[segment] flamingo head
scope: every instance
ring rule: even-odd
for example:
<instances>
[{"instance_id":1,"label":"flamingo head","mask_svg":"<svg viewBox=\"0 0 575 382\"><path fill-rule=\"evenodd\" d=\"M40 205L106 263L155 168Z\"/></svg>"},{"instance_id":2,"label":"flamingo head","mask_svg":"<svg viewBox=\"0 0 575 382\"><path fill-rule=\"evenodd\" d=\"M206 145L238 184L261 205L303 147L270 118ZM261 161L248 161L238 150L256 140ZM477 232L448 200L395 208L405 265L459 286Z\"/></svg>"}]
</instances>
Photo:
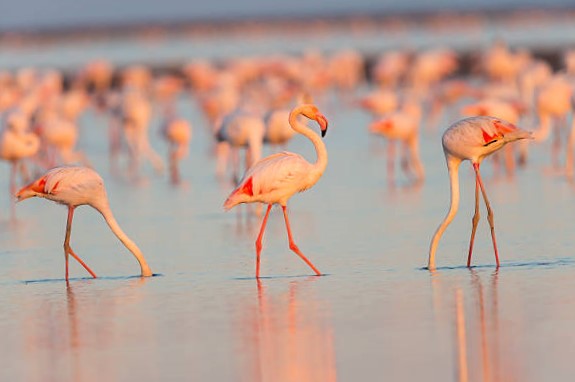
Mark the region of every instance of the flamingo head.
<instances>
[{"instance_id":1,"label":"flamingo head","mask_svg":"<svg viewBox=\"0 0 575 382\"><path fill-rule=\"evenodd\" d=\"M46 177L41 177L28 185L19 190L16 194L17 202L20 202L29 198L37 196L41 196L45 191Z\"/></svg>"},{"instance_id":2,"label":"flamingo head","mask_svg":"<svg viewBox=\"0 0 575 382\"><path fill-rule=\"evenodd\" d=\"M369 125L369 131L372 133L381 133L385 132L389 130L393 127L393 123L391 120L387 119L383 119L373 122Z\"/></svg>"},{"instance_id":3,"label":"flamingo head","mask_svg":"<svg viewBox=\"0 0 575 382\"><path fill-rule=\"evenodd\" d=\"M302 111L303 115L308 118L314 120L319 124L321 131L321 136L324 137L327 131L328 126L328 122L327 118L323 115L315 105L311 104L306 104Z\"/></svg>"},{"instance_id":4,"label":"flamingo head","mask_svg":"<svg viewBox=\"0 0 575 382\"><path fill-rule=\"evenodd\" d=\"M496 146L502 146L503 144L522 139L533 139L532 133L522 129L509 122L496 118L488 117L489 119L486 126L481 128L485 147L497 142Z\"/></svg>"}]
</instances>

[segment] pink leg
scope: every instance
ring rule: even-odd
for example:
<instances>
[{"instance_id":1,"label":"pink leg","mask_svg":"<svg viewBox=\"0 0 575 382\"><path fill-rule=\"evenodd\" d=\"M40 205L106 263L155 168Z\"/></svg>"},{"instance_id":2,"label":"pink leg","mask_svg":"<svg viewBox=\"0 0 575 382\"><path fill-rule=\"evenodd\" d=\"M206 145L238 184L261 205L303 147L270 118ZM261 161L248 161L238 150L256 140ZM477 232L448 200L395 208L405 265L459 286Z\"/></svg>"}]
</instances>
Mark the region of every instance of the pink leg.
<instances>
[{"instance_id":1,"label":"pink leg","mask_svg":"<svg viewBox=\"0 0 575 382\"><path fill-rule=\"evenodd\" d=\"M169 159L170 175L172 184L179 184L180 180L178 164L177 149L172 145L170 146Z\"/></svg>"},{"instance_id":2,"label":"pink leg","mask_svg":"<svg viewBox=\"0 0 575 382\"><path fill-rule=\"evenodd\" d=\"M555 168L559 168L560 164L559 163L559 154L561 147L561 129L559 125L560 121L557 117L553 121L554 126L553 127L554 136L552 144L552 166Z\"/></svg>"},{"instance_id":3,"label":"pink leg","mask_svg":"<svg viewBox=\"0 0 575 382\"><path fill-rule=\"evenodd\" d=\"M263 236L267 222L269 214L271 210L273 204L269 204L267 209L261 226L260 231L255 244L256 244L256 278L259 279L260 269L260 255L262 247L262 242Z\"/></svg>"},{"instance_id":4,"label":"pink leg","mask_svg":"<svg viewBox=\"0 0 575 382\"><path fill-rule=\"evenodd\" d=\"M390 187L394 187L395 185L395 162L394 164L395 156L395 141L391 139L389 139L387 143L388 154L387 161L388 182Z\"/></svg>"},{"instance_id":5,"label":"pink leg","mask_svg":"<svg viewBox=\"0 0 575 382\"><path fill-rule=\"evenodd\" d=\"M10 194L12 199L15 195L17 191L16 180L18 166L18 162L16 161L11 161L10 182Z\"/></svg>"},{"instance_id":6,"label":"pink leg","mask_svg":"<svg viewBox=\"0 0 575 382\"><path fill-rule=\"evenodd\" d=\"M64 244L65 260L65 276L67 283L69 279L69 272L68 255L72 255L95 279L97 277L95 273L76 255L72 249L69 244L70 240L71 230L73 215L75 207L69 206L65 240Z\"/></svg>"},{"instance_id":7,"label":"pink leg","mask_svg":"<svg viewBox=\"0 0 575 382\"><path fill-rule=\"evenodd\" d=\"M475 236L478 223L480 219L479 202L479 188L480 190L478 178L476 176L475 191L475 211L474 215L472 219L472 231L470 241L469 250L468 254L467 267L470 267Z\"/></svg>"},{"instance_id":8,"label":"pink leg","mask_svg":"<svg viewBox=\"0 0 575 382\"><path fill-rule=\"evenodd\" d=\"M483 197L487 208L488 214L487 218L490 226L491 234L495 255L497 267L501 266L500 265L497 246L496 242L496 238L494 228L494 224L493 213L488 199L485 190L480 174L479 169L479 164L475 163L474 162L473 166L476 173L476 177L479 183Z\"/></svg>"},{"instance_id":9,"label":"pink leg","mask_svg":"<svg viewBox=\"0 0 575 382\"><path fill-rule=\"evenodd\" d=\"M317 268L311 263L299 249L293 240L293 239L289 222L286 206L282 206L282 208L286 225L290 249L296 253L302 260L308 264L319 277L321 274Z\"/></svg>"}]
</instances>

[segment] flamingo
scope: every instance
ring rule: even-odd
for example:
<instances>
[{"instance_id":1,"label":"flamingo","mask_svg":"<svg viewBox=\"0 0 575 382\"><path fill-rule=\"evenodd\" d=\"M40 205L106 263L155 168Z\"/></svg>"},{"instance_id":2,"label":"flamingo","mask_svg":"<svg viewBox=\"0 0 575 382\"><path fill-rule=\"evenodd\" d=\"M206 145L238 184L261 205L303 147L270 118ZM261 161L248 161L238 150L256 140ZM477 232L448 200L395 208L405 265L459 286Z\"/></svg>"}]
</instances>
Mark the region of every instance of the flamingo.
<instances>
[{"instance_id":1,"label":"flamingo","mask_svg":"<svg viewBox=\"0 0 575 382\"><path fill-rule=\"evenodd\" d=\"M170 179L173 184L179 184L180 182L179 162L188 155L189 149L189 144L192 134L192 129L190 123L185 119L177 117L172 111L170 116L169 114L165 120L162 127L162 134L169 144L169 157Z\"/></svg>"},{"instance_id":2,"label":"flamingo","mask_svg":"<svg viewBox=\"0 0 575 382\"><path fill-rule=\"evenodd\" d=\"M67 283L69 278L68 265L68 255L72 256L96 279L96 274L75 254L70 245L70 238L73 216L75 208L81 205L89 205L101 213L111 230L138 261L141 268L141 277L153 276L151 270L137 245L123 232L114 217L110 208L103 180L98 173L88 167L71 166L69 167L57 167L48 171L42 176L19 191L16 195L18 202L33 197L45 198L68 207L68 215L64 245L65 261L65 276Z\"/></svg>"},{"instance_id":3,"label":"flamingo","mask_svg":"<svg viewBox=\"0 0 575 382\"><path fill-rule=\"evenodd\" d=\"M296 134L289 124L289 115L291 111L288 109L276 109L278 110L273 110L266 114L264 118L265 126L265 130L263 139L264 143L268 143L268 144L285 146L292 137Z\"/></svg>"},{"instance_id":4,"label":"flamingo","mask_svg":"<svg viewBox=\"0 0 575 382\"><path fill-rule=\"evenodd\" d=\"M239 109L224 117L218 125L218 129L216 133L218 162L218 174L223 174L230 149L233 150L233 180L237 183L239 162L238 157L238 151L241 147L246 149L245 162L245 169L249 168L261 158L261 154L265 129L265 125L262 117L255 113Z\"/></svg>"},{"instance_id":5,"label":"flamingo","mask_svg":"<svg viewBox=\"0 0 575 382\"><path fill-rule=\"evenodd\" d=\"M384 117L370 124L370 132L376 134L382 135L388 139L388 180L391 187L395 186L395 166L394 162L395 150L395 141L401 141L403 152L402 167L407 176L410 177L410 165L415 172L414 184L420 184L424 178L424 170L419 153L419 126L421 118L421 107L418 102L412 99L407 99L400 110L388 114Z\"/></svg>"},{"instance_id":6,"label":"flamingo","mask_svg":"<svg viewBox=\"0 0 575 382\"><path fill-rule=\"evenodd\" d=\"M10 193L13 194L16 190L16 177L19 165L23 166L22 160L36 155L40 147L40 140L38 136L29 129L29 117L19 109L16 109L8 112L2 124L2 129L0 132L0 159L8 160L11 164Z\"/></svg>"},{"instance_id":7,"label":"flamingo","mask_svg":"<svg viewBox=\"0 0 575 382\"><path fill-rule=\"evenodd\" d=\"M508 143L518 140L532 137L531 133L501 119L488 116L477 116L463 119L451 125L443 134L442 143L449 173L451 190L451 201L448 213L435 232L430 245L428 269L435 270L435 254L440 239L443 233L455 216L459 203L459 166L462 161L467 160L471 161L476 175L475 200L475 213L472 220L472 231L470 241L467 266L470 266L475 233L479 219L479 190L480 188L488 211L488 218L497 266L499 267L499 260L494 227L493 214L479 171L482 160L487 156L499 150Z\"/></svg>"},{"instance_id":8,"label":"flamingo","mask_svg":"<svg viewBox=\"0 0 575 382\"><path fill-rule=\"evenodd\" d=\"M256 163L248 170L235 190L229 195L224 204L224 208L228 210L240 203L247 203L260 202L268 205L256 242L256 278L259 278L260 270L260 255L262 247L262 240L268 217L273 204L278 204L282 207L289 243L289 248L308 264L317 275L321 275L318 269L308 260L295 243L293 239L287 213L287 202L295 193L310 189L319 179L325 170L328 161L326 148L320 137L309 128L297 121L298 116L302 115L312 120L316 120L320 127L323 138L327 130L328 121L315 105L309 104L303 104L293 109L289 116L289 122L294 130L310 139L314 146L317 154L317 161L312 164L299 155L291 152L282 152L264 158Z\"/></svg>"}]
</instances>

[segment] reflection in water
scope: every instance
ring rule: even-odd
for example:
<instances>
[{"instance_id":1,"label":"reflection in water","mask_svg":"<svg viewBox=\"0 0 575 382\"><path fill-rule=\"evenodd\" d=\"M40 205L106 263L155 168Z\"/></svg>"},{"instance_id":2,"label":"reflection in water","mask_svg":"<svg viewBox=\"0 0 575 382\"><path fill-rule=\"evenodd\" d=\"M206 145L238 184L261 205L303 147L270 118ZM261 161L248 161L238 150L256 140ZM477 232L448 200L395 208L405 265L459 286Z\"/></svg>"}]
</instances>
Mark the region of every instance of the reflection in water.
<instances>
[{"instance_id":1,"label":"reflection in water","mask_svg":"<svg viewBox=\"0 0 575 382\"><path fill-rule=\"evenodd\" d=\"M107 289L90 281L77 283L69 283L63 291L61 285L48 283L38 284L38 288L32 296L32 304L23 304L23 313L26 318L22 323L23 337L22 356L27 359L26 367L23 371L27 381L77 381L120 380L128 373L119 359L114 357L109 351L117 341L117 337L126 338L126 329L122 319L126 310L130 311L130 306L141 306L143 296L139 288L148 278L135 278L124 282L119 287L116 283L108 285L114 290ZM143 322L131 323L148 327L145 317L141 317Z\"/></svg>"},{"instance_id":2,"label":"reflection in water","mask_svg":"<svg viewBox=\"0 0 575 382\"><path fill-rule=\"evenodd\" d=\"M458 361L458 380L461 382L467 382L468 380L467 349L467 345L465 323L465 315L463 305L463 295L461 289L457 287L456 292L456 323L457 339Z\"/></svg>"},{"instance_id":3,"label":"reflection in water","mask_svg":"<svg viewBox=\"0 0 575 382\"><path fill-rule=\"evenodd\" d=\"M506 337L501 337L502 331L512 330L508 322L500 320L498 302L498 285L499 275L497 270L490 275L489 292L485 294L481 275L474 269L470 269L470 276L471 288L461 284L459 280L449 287L453 290L449 294L445 289L448 281L445 276L434 272L431 277L434 296L434 306L436 318L436 324L439 328L446 323L454 323L450 330L454 339L455 375L457 381L499 381L522 380L517 372L523 368L518 368L519 355L512 351L512 343L506 341ZM454 312L454 316L450 319L446 316L445 312ZM499 364L505 364L504 370L500 369ZM453 301L447 298L454 295Z\"/></svg>"},{"instance_id":4,"label":"reflection in water","mask_svg":"<svg viewBox=\"0 0 575 382\"><path fill-rule=\"evenodd\" d=\"M247 309L242 312L242 321L241 329L246 331L242 337L242 347L246 352L246 365L242 380L251 381L336 381L336 371L333 332L328 310L323 302L311 300L306 295L306 303L302 304L299 298L299 289L317 278L313 277L305 280L290 283L288 294L267 291L271 286L266 286L264 281L258 280L257 306L247 303L243 306Z\"/></svg>"}]
</instances>

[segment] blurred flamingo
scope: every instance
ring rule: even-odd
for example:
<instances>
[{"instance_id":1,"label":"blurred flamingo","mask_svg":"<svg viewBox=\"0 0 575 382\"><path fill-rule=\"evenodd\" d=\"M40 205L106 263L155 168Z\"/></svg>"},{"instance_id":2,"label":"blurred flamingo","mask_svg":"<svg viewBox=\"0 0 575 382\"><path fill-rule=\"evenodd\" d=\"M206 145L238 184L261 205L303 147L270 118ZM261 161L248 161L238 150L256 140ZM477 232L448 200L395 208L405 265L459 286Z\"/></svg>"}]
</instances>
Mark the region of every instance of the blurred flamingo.
<instances>
[{"instance_id":1,"label":"blurred flamingo","mask_svg":"<svg viewBox=\"0 0 575 382\"><path fill-rule=\"evenodd\" d=\"M262 240L268 217L273 204L279 204L282 208L286 226L290 249L309 265L317 275L322 275L299 249L293 239L286 208L288 200L296 193L309 189L319 180L325 170L328 161L326 148L320 137L308 127L298 122L297 117L301 115L318 122L323 137L327 130L328 122L315 105L309 104L304 104L293 109L289 116L289 122L294 130L310 139L314 145L317 155L317 161L313 164L308 162L300 155L289 152L278 153L267 157L258 162L247 171L237 188L229 196L224 203L224 207L227 211L239 203L248 203L259 202L269 204L256 241L256 278L259 278L260 270L260 255L262 247Z\"/></svg>"},{"instance_id":2,"label":"blurred flamingo","mask_svg":"<svg viewBox=\"0 0 575 382\"><path fill-rule=\"evenodd\" d=\"M124 94L122 106L123 126L124 135L129 148L132 174L138 176L142 156L148 159L157 173L162 173L164 166L163 160L154 150L150 144L148 134L149 122L151 115L151 107L150 102L146 96L141 91L130 89Z\"/></svg>"},{"instance_id":3,"label":"blurred flamingo","mask_svg":"<svg viewBox=\"0 0 575 382\"><path fill-rule=\"evenodd\" d=\"M497 266L499 266L499 261L495 235L493 215L479 171L480 165L484 158L500 149L510 142L522 139L531 138L531 133L519 128L508 122L496 118L485 116L479 116L463 119L453 124L443 133L442 142L450 179L451 198L450 207L448 213L435 232L430 245L428 269L435 270L435 253L440 239L443 233L455 216L459 205L459 166L462 161L467 160L471 161L476 175L475 200L475 213L472 220L472 231L470 241L467 266L470 266L475 233L479 219L479 190L480 188L488 211L488 218Z\"/></svg>"},{"instance_id":4,"label":"blurred flamingo","mask_svg":"<svg viewBox=\"0 0 575 382\"><path fill-rule=\"evenodd\" d=\"M0 159L9 161L11 165L10 186L10 194L13 195L16 190L16 177L19 166L23 166L22 160L34 156L38 151L40 147L40 140L38 136L29 129L29 117L19 109L8 111L5 117L0 135Z\"/></svg>"},{"instance_id":5,"label":"blurred flamingo","mask_svg":"<svg viewBox=\"0 0 575 382\"><path fill-rule=\"evenodd\" d=\"M259 115L239 109L225 116L220 123L216 135L216 139L218 142L217 150L218 160L218 174L223 174L228 158L230 149L232 150L233 176L235 183L239 179L238 175L239 171L239 155L238 151L241 147L246 149L245 162L245 171L249 168L261 158L261 154L265 127L263 119Z\"/></svg>"},{"instance_id":6,"label":"blurred flamingo","mask_svg":"<svg viewBox=\"0 0 575 382\"><path fill-rule=\"evenodd\" d=\"M424 169L419 156L419 128L421 117L421 107L416 99L407 99L403 104L401 110L388 114L370 125L370 132L384 136L388 139L388 181L391 186L395 186L395 157L395 141L401 141L403 150L403 157L401 163L404 173L409 176L410 164L415 172L415 182L418 183L422 182L424 178Z\"/></svg>"},{"instance_id":7,"label":"blurred flamingo","mask_svg":"<svg viewBox=\"0 0 575 382\"><path fill-rule=\"evenodd\" d=\"M565 75L557 75L552 78L539 89L536 96L536 104L540 125L538 129L534 132L534 136L537 141L541 141L546 140L552 130L554 130L554 136L552 144L552 163L553 167L559 167L559 153L561 146L561 127L565 127L567 117L572 108L572 104L573 86Z\"/></svg>"},{"instance_id":8,"label":"blurred flamingo","mask_svg":"<svg viewBox=\"0 0 575 382\"><path fill-rule=\"evenodd\" d=\"M139 248L122 230L115 219L109 206L107 195L102 178L93 170L88 167L58 167L51 170L35 181L20 190L16 195L18 202L33 197L41 197L68 206L68 214L64 246L66 270L65 277L67 282L69 278L68 265L68 255L72 256L96 279L95 273L75 254L69 243L72 225L72 221L75 208L81 205L89 205L101 213L111 230L133 255L139 263L141 268L141 276L146 277L153 275Z\"/></svg>"},{"instance_id":9,"label":"blurred flamingo","mask_svg":"<svg viewBox=\"0 0 575 382\"><path fill-rule=\"evenodd\" d=\"M188 121L175 115L168 115L162 127L162 133L163 135L169 143L169 158L170 178L172 183L176 184L180 183L179 161L188 155L189 149L189 144L192 134L192 129Z\"/></svg>"}]
</instances>

